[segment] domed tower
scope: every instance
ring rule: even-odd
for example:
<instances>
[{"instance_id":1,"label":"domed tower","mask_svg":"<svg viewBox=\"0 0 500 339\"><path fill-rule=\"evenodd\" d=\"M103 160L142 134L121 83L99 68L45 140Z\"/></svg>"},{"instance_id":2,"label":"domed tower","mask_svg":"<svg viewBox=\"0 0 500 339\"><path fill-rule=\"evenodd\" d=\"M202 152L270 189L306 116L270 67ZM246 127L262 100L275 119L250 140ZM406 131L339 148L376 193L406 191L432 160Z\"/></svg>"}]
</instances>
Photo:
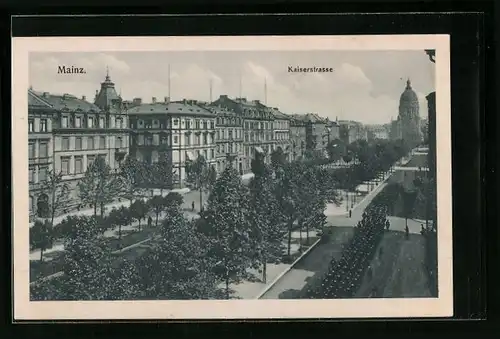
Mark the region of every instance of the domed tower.
<instances>
[{"instance_id":1,"label":"domed tower","mask_svg":"<svg viewBox=\"0 0 500 339\"><path fill-rule=\"evenodd\" d=\"M414 147L422 141L422 136L420 127L419 104L418 95L412 90L410 78L409 80L408 78L406 87L400 98L399 111L398 119L400 123L400 137Z\"/></svg>"}]
</instances>

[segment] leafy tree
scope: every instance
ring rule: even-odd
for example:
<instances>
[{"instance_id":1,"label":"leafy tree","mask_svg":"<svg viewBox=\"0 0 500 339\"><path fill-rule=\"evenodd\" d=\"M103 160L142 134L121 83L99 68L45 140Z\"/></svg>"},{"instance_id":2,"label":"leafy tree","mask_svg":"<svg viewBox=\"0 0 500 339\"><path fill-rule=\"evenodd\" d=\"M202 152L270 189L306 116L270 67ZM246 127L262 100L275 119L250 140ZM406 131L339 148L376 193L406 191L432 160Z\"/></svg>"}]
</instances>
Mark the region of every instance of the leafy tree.
<instances>
[{"instance_id":1,"label":"leafy tree","mask_svg":"<svg viewBox=\"0 0 500 339\"><path fill-rule=\"evenodd\" d=\"M274 188L274 184L271 177L271 169L264 164L262 157L257 157L252 164L255 177L249 182L250 198L249 219L253 228L252 238L255 242L255 249L259 260L262 265L263 281L265 284L267 273L267 262L276 262L281 258L284 251L283 240L286 234L286 230L284 222L284 218L280 212L278 203L273 192Z\"/></svg>"},{"instance_id":2,"label":"leafy tree","mask_svg":"<svg viewBox=\"0 0 500 339\"><path fill-rule=\"evenodd\" d=\"M158 219L160 214L164 211L165 207L165 198L159 195L156 195L150 199L148 203L152 210L155 214L155 225L157 228L158 224Z\"/></svg>"},{"instance_id":3,"label":"leafy tree","mask_svg":"<svg viewBox=\"0 0 500 339\"><path fill-rule=\"evenodd\" d=\"M53 244L53 229L50 222L44 221L36 220L34 224L30 229L30 247L32 250L36 249L40 249L40 262L44 261L43 260L43 254L45 250L51 248Z\"/></svg>"},{"instance_id":4,"label":"leafy tree","mask_svg":"<svg viewBox=\"0 0 500 339\"><path fill-rule=\"evenodd\" d=\"M170 187L172 180L172 174L173 168L172 164L168 162L164 159L154 164L152 170L154 174L154 181L156 186L160 188L160 195L163 195L163 189Z\"/></svg>"},{"instance_id":5,"label":"leafy tree","mask_svg":"<svg viewBox=\"0 0 500 339\"><path fill-rule=\"evenodd\" d=\"M76 216L68 215L70 216L65 217L60 223L55 226L54 227L54 234L55 238L64 239L65 239L70 236L77 224L78 217Z\"/></svg>"},{"instance_id":6,"label":"leafy tree","mask_svg":"<svg viewBox=\"0 0 500 339\"><path fill-rule=\"evenodd\" d=\"M119 182L111 172L110 167L106 164L104 159L98 157L87 169L85 175L78 184L80 198L84 203L93 205L95 217L97 214L97 207L100 206L101 213L101 217L104 218L104 208L105 204L112 202L114 198L119 191Z\"/></svg>"},{"instance_id":7,"label":"leafy tree","mask_svg":"<svg viewBox=\"0 0 500 339\"><path fill-rule=\"evenodd\" d=\"M328 143L326 148L330 161L335 162L341 159L342 156L344 152L344 148L345 148L344 144L341 140L337 139L333 140Z\"/></svg>"},{"instance_id":8,"label":"leafy tree","mask_svg":"<svg viewBox=\"0 0 500 339\"><path fill-rule=\"evenodd\" d=\"M180 194L176 192L169 192L166 197L165 195L164 201L164 205L166 209L168 209L172 207L176 208L181 207L184 201L183 196Z\"/></svg>"},{"instance_id":9,"label":"leafy tree","mask_svg":"<svg viewBox=\"0 0 500 339\"><path fill-rule=\"evenodd\" d=\"M121 196L129 200L131 204L132 204L141 191L141 185L144 180L144 173L145 169L142 163L136 159L130 156L129 156L120 164L120 172L119 172Z\"/></svg>"},{"instance_id":10,"label":"leafy tree","mask_svg":"<svg viewBox=\"0 0 500 339\"><path fill-rule=\"evenodd\" d=\"M122 228L124 226L126 226L130 224L132 218L129 209L123 206L117 209L115 208L112 209L109 215L109 219L112 224L118 226L118 238L120 243L120 247L121 249Z\"/></svg>"},{"instance_id":11,"label":"leafy tree","mask_svg":"<svg viewBox=\"0 0 500 339\"><path fill-rule=\"evenodd\" d=\"M203 232L207 237L210 258L217 263L215 271L218 277L225 282L225 295L228 300L230 296L229 286L231 282L237 282L248 275L246 269L256 262L252 246L251 233L251 226L247 218L248 194L247 187L243 185L237 172L230 164L218 178L208 200L207 209L201 214L205 221Z\"/></svg>"},{"instance_id":12,"label":"leafy tree","mask_svg":"<svg viewBox=\"0 0 500 339\"><path fill-rule=\"evenodd\" d=\"M287 156L286 154L281 147L278 147L278 148L272 151L270 156L271 158L271 163L274 169L275 169L284 165L287 161Z\"/></svg>"},{"instance_id":13,"label":"leafy tree","mask_svg":"<svg viewBox=\"0 0 500 339\"><path fill-rule=\"evenodd\" d=\"M215 183L217 179L217 172L214 166L209 166L208 170L207 179L207 188L211 191L215 185Z\"/></svg>"},{"instance_id":14,"label":"leafy tree","mask_svg":"<svg viewBox=\"0 0 500 339\"><path fill-rule=\"evenodd\" d=\"M213 261L208 255L207 241L203 238L202 234L198 233L191 223L184 218L179 200L174 198L166 209L167 216L161 225L159 231L161 237L155 246L138 260L138 265L140 281L140 287L146 298L163 299L204 299L216 297L217 284L218 280L213 270Z\"/></svg>"},{"instance_id":15,"label":"leafy tree","mask_svg":"<svg viewBox=\"0 0 500 339\"><path fill-rule=\"evenodd\" d=\"M50 224L53 228L54 224L54 218L57 211L64 209L64 207L68 205L69 199L69 195L70 191L67 183L63 181L62 173L55 173L54 171L50 170L47 175L47 180L41 184L41 191L49 197L49 202Z\"/></svg>"},{"instance_id":16,"label":"leafy tree","mask_svg":"<svg viewBox=\"0 0 500 339\"><path fill-rule=\"evenodd\" d=\"M203 188L207 186L209 176L208 175L209 167L207 163L205 158L201 154L193 161L186 161L186 172L187 174L186 181L194 185L195 189L199 189L200 195L200 209L203 210Z\"/></svg>"},{"instance_id":17,"label":"leafy tree","mask_svg":"<svg viewBox=\"0 0 500 339\"><path fill-rule=\"evenodd\" d=\"M130 209L130 216L134 219L138 221L139 231L141 230L141 221L146 218L147 215L149 211L149 206L146 202L141 199L138 199L131 204Z\"/></svg>"},{"instance_id":18,"label":"leafy tree","mask_svg":"<svg viewBox=\"0 0 500 339\"><path fill-rule=\"evenodd\" d=\"M93 217L77 217L75 226L69 237L65 240L64 263L63 269L64 275L62 289L66 295L66 299L81 300L95 300L104 299L107 293L106 291L107 269L106 260L108 252L98 231L97 219Z\"/></svg>"},{"instance_id":19,"label":"leafy tree","mask_svg":"<svg viewBox=\"0 0 500 339\"><path fill-rule=\"evenodd\" d=\"M291 237L294 223L300 216L300 212L298 206L302 198L300 190L301 184L301 174L305 170L306 165L302 163L289 163L281 169L277 171L277 184L274 191L281 213L285 216L288 232L288 241L287 250L288 256L290 256L291 246Z\"/></svg>"}]
</instances>

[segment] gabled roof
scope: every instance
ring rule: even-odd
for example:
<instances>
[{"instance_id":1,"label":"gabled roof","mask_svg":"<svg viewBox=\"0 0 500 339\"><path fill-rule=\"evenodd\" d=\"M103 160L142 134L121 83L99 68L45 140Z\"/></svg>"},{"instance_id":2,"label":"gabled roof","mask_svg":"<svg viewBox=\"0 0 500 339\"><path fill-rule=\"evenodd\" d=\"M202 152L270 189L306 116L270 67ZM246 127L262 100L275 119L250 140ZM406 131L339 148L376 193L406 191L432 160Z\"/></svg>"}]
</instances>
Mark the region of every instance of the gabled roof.
<instances>
[{"instance_id":1,"label":"gabled roof","mask_svg":"<svg viewBox=\"0 0 500 339\"><path fill-rule=\"evenodd\" d=\"M30 108L53 109L53 107L49 102L45 100L41 97L35 92L31 89L29 89L28 92L28 105Z\"/></svg>"}]
</instances>

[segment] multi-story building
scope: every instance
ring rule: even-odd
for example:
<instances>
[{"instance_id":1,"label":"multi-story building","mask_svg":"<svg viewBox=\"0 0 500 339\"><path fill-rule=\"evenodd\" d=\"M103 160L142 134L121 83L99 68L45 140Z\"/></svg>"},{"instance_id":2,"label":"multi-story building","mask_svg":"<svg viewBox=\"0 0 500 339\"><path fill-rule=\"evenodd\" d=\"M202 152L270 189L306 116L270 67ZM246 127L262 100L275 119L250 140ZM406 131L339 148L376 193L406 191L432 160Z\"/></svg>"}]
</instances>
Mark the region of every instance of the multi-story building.
<instances>
[{"instance_id":1,"label":"multi-story building","mask_svg":"<svg viewBox=\"0 0 500 339\"><path fill-rule=\"evenodd\" d=\"M232 167L238 170L240 174L243 174L244 153L243 138L243 118L239 117L234 111L226 108L209 105L204 107L216 115L216 169L218 174L222 173L227 166L230 160L232 163Z\"/></svg>"},{"instance_id":2,"label":"multi-story building","mask_svg":"<svg viewBox=\"0 0 500 339\"><path fill-rule=\"evenodd\" d=\"M348 145L357 140L357 130L355 125L353 125L351 121L340 120L338 123L339 123L340 135L340 140L342 140L344 144Z\"/></svg>"},{"instance_id":3,"label":"multi-story building","mask_svg":"<svg viewBox=\"0 0 500 339\"><path fill-rule=\"evenodd\" d=\"M292 153L290 135L290 118L286 115L284 113L280 112L278 108L272 108L272 114L274 115L273 130L273 137L275 141L274 145L275 149L281 148L281 150L287 155L287 159L289 162L292 158Z\"/></svg>"},{"instance_id":4,"label":"multi-story building","mask_svg":"<svg viewBox=\"0 0 500 339\"><path fill-rule=\"evenodd\" d=\"M245 157L241 169L244 174L251 170L251 159L254 158L255 152L260 152L266 155L265 160L268 164L270 160L269 155L274 149L273 126L274 116L271 109L261 103L258 100L248 101L244 98L231 99L226 95L221 95L217 100L212 103L213 105L232 110L236 113L238 117L243 118L244 122L244 151Z\"/></svg>"},{"instance_id":5,"label":"multi-story building","mask_svg":"<svg viewBox=\"0 0 500 339\"><path fill-rule=\"evenodd\" d=\"M389 139L389 135L388 128L386 125L368 125L364 127L366 127L368 140L385 139Z\"/></svg>"},{"instance_id":6,"label":"multi-story building","mask_svg":"<svg viewBox=\"0 0 500 339\"><path fill-rule=\"evenodd\" d=\"M58 113L51 104L32 90L28 89L28 143L29 165L29 212L30 218L36 215L43 217L46 215L42 215L44 210L40 205L49 203L49 198L46 193L41 190L41 185L47 178L48 172L53 169L54 151L52 130L53 124L53 120Z\"/></svg>"},{"instance_id":7,"label":"multi-story building","mask_svg":"<svg viewBox=\"0 0 500 339\"><path fill-rule=\"evenodd\" d=\"M314 113L309 113L305 115L306 131L306 146L307 150L315 153L319 153L323 154L325 150L327 141L325 137L326 125L326 120L320 117Z\"/></svg>"},{"instance_id":8,"label":"multi-story building","mask_svg":"<svg viewBox=\"0 0 500 339\"><path fill-rule=\"evenodd\" d=\"M215 114L201 106L194 100L186 100L171 102L167 96L163 102L158 102L154 97L151 103L143 104L141 99L134 99L135 105L128 110L132 136L130 154L138 160L151 164L161 161L172 165L172 176L164 181L166 187L184 187L186 176L185 167L187 161L195 160L199 155L203 155L209 164L215 166L216 160L215 150L216 146L215 139Z\"/></svg>"},{"instance_id":9,"label":"multi-story building","mask_svg":"<svg viewBox=\"0 0 500 339\"><path fill-rule=\"evenodd\" d=\"M306 127L305 116L301 115L290 115L290 128L291 150L291 160L294 161L299 160L304 158L306 149Z\"/></svg>"},{"instance_id":10,"label":"multi-story building","mask_svg":"<svg viewBox=\"0 0 500 339\"><path fill-rule=\"evenodd\" d=\"M338 122L339 121L330 121L327 117L326 121L325 130L325 136L323 137L323 141L324 143L326 138L326 145L328 145L328 142L336 140L340 138L340 128Z\"/></svg>"}]
</instances>

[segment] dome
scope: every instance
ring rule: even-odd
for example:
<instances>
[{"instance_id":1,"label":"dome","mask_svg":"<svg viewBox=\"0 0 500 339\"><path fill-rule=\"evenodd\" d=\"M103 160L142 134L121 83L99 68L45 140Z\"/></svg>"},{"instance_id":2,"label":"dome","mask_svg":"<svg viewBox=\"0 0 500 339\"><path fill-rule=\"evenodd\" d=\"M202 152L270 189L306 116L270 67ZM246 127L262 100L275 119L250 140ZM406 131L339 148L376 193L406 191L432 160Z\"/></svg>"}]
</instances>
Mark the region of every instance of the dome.
<instances>
[{"instance_id":1,"label":"dome","mask_svg":"<svg viewBox=\"0 0 500 339\"><path fill-rule=\"evenodd\" d=\"M416 103L418 106L418 97L416 93L412 89L410 80L408 78L407 83L407 85L404 92L401 95L400 100L400 104L404 103L411 104L409 105Z\"/></svg>"}]
</instances>

